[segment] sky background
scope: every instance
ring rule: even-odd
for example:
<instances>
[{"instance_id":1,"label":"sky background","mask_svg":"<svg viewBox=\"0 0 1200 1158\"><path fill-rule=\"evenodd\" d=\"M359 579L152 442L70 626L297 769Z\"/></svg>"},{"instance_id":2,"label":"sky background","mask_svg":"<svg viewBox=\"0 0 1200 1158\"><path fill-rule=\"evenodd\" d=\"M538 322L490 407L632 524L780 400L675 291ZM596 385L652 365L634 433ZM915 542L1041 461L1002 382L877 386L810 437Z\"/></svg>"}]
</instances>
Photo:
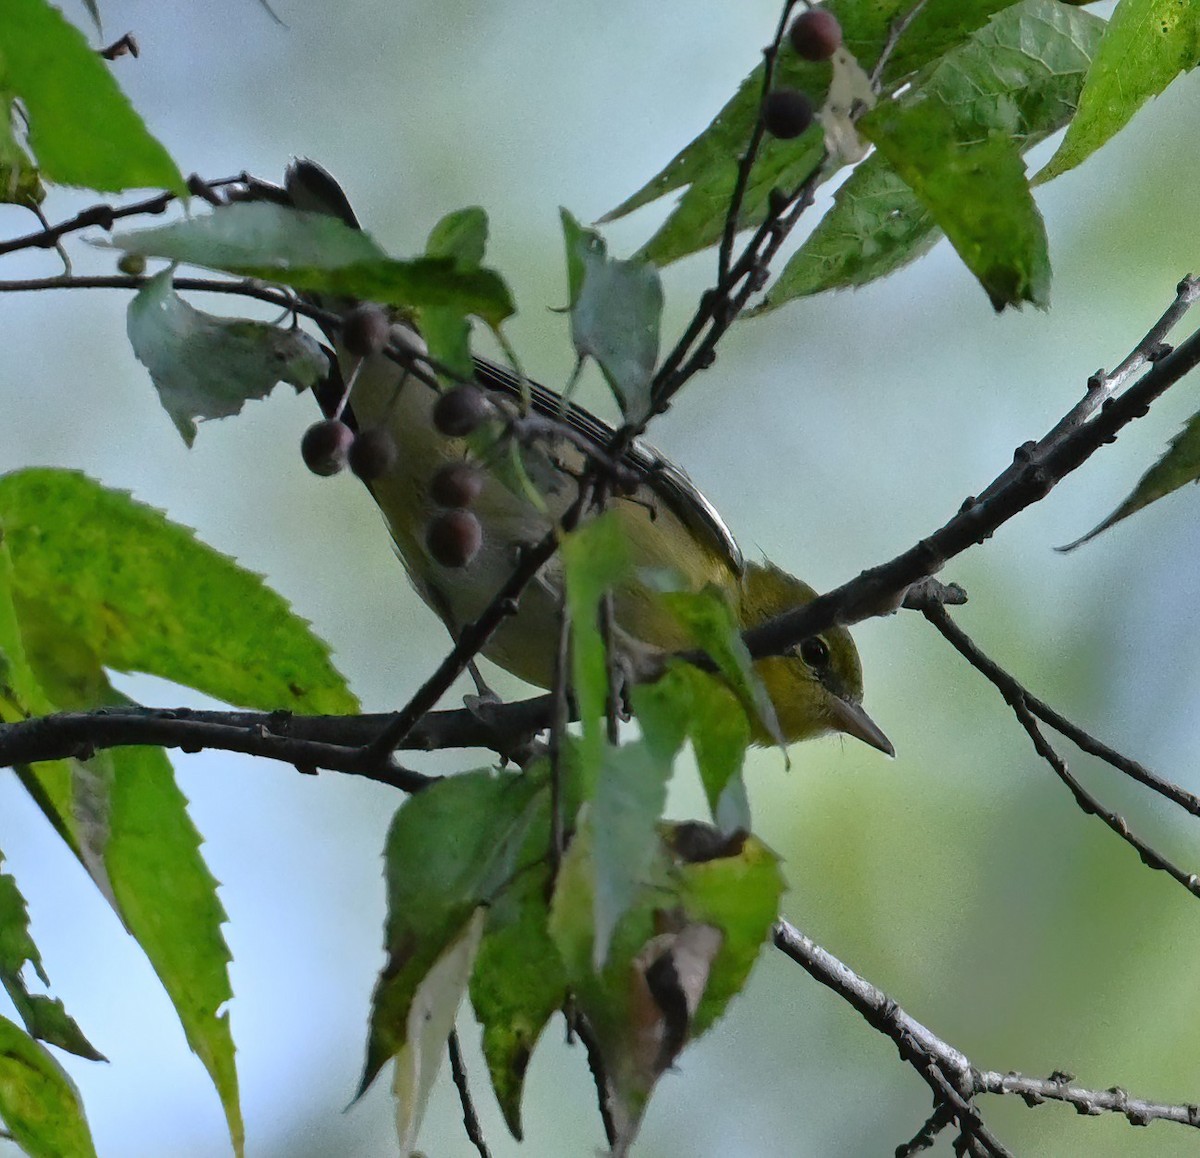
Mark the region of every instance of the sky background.
<instances>
[{"instance_id":1,"label":"sky background","mask_svg":"<svg viewBox=\"0 0 1200 1158\"><path fill-rule=\"evenodd\" d=\"M759 834L786 859L786 915L983 1067L1042 1075L1069 1068L1081 1082L1172 1102L1200 1101L1200 1024L1194 963L1200 948L1200 905L1071 804L1000 701L918 616L905 613L858 627L870 711L896 744L896 760L837 739L752 758L747 778ZM778 14L767 2L576 5L520 0L499 5L276 1L282 28L251 0L188 3L101 3L107 40L132 30L143 54L113 66L125 91L183 168L211 178L247 170L277 180L292 155L315 157L343 182L361 218L391 253L413 255L444 211L481 204L491 217L490 261L510 282L520 309L508 332L534 377L561 386L570 368L558 206L592 221L636 189L705 126L753 63ZM1195 127L1200 88L1193 77L1150 105L1113 146L1039 193L1054 261L1053 309L997 315L947 245L881 285L806 302L738 326L652 434L719 508L741 542L825 590L903 550L943 522L1079 397L1090 372L1115 365L1169 303L1180 276L1200 268ZM159 508L270 581L321 634L368 711L402 704L444 652L444 631L406 585L369 498L353 478L315 479L297 454L314 405L283 388L236 419L207 424L186 451L127 346L122 295L65 292L6 298L0 469L47 464L78 468ZM369 994L382 958L383 889L378 855L397 796L377 785L214 753L175 759L230 919L235 1033L250 1156L386 1155L395 1149L385 1082L345 1113L360 1072ZM1196 495L1186 489L1072 554L1055 553L1110 512L1196 406L1193 379L1041 503L946 570L972 597L956 618L982 646L1072 719L1195 792L1200 691ZM661 1081L636 1151L647 1158L887 1154L916 1131L930 1109L926 1088L883 1038L778 953L767 951L726 1018ZM214 1158L229 1152L218 1102L150 970L83 873L10 778L0 781L0 847L24 891L54 989L111 1064L66 1063L81 1088L102 1158ZM485 1130L494 1155L590 1155L602 1138L585 1061L552 1022L529 1070L523 1149L507 1136L488 1088L469 1011L459 1019ZM993 1099L981 1103L987 1121L1016 1154L1160 1156L1195 1152L1193 1133ZM1069 749L1083 779L1163 850L1200 869L1198 830ZM431 1158L473 1156L445 1074L421 1139ZM713 273L711 252L667 270L666 336L678 332ZM606 231L615 253L636 249L666 211L653 206ZM118 682L150 705L203 704L196 694L142 677ZM694 772L682 765L671 793L675 815L699 814ZM54 255L14 255L3 277L57 273ZM427 772L477 767L485 757L457 754L421 760ZM56 193L46 209L57 220L89 199ZM26 231L26 216L0 207L0 231ZM77 269L111 270L111 254L81 256Z\"/></svg>"}]
</instances>

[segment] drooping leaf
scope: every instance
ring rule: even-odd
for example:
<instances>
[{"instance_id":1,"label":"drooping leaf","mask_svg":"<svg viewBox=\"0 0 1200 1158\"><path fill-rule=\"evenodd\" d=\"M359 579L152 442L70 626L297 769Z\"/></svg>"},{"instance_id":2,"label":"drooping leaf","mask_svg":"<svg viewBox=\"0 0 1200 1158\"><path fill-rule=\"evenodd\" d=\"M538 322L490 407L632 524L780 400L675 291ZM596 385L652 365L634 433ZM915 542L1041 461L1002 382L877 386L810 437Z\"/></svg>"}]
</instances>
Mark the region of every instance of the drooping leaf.
<instances>
[{"instance_id":1,"label":"drooping leaf","mask_svg":"<svg viewBox=\"0 0 1200 1158\"><path fill-rule=\"evenodd\" d=\"M11 94L0 87L0 202L29 206L41 204L45 197L45 190L35 165L18 140L14 127L16 108Z\"/></svg>"},{"instance_id":2,"label":"drooping leaf","mask_svg":"<svg viewBox=\"0 0 1200 1158\"><path fill-rule=\"evenodd\" d=\"M649 389L658 355L663 293L657 270L644 259L621 260L608 257L606 244L596 231L584 228L564 209L561 214L567 253L572 340L579 358L594 357L601 368L626 419L636 423L649 416L651 402Z\"/></svg>"},{"instance_id":3,"label":"drooping leaf","mask_svg":"<svg viewBox=\"0 0 1200 1158\"><path fill-rule=\"evenodd\" d=\"M738 159L748 142L762 95L762 67L759 63L709 125L657 175L602 220L616 219L677 189L687 187L674 210L641 252L659 267L716 243L722 234L736 176ZM928 0L897 45L884 74L884 82L891 85L944 54L1014 0ZM821 156L821 133L815 129L792 141L766 140L747 184L738 227L746 227L762 221L772 188L794 189L812 170ZM843 30L845 46L868 72L873 68L894 24L914 7L909 0L830 0L824 6L836 15ZM819 105L825 103L831 72L828 64L811 64L785 47L778 60L775 84L802 89Z\"/></svg>"},{"instance_id":4,"label":"drooping leaf","mask_svg":"<svg viewBox=\"0 0 1200 1158\"><path fill-rule=\"evenodd\" d=\"M1061 549L1070 550L1089 541L1118 522L1178 489L1187 483L1200 481L1200 412L1189 420L1182 431L1171 442L1170 448L1142 477L1132 492L1117 509L1090 532Z\"/></svg>"},{"instance_id":5,"label":"drooping leaf","mask_svg":"<svg viewBox=\"0 0 1200 1158\"><path fill-rule=\"evenodd\" d=\"M487 214L479 207L471 207L445 215L432 229L426 247L426 257L451 260L459 271L468 272L479 270L483 262L488 232ZM470 377L473 371L470 347L470 321L465 311L453 307L435 306L420 310L420 330L432 356L449 367L462 377Z\"/></svg>"},{"instance_id":6,"label":"drooping leaf","mask_svg":"<svg viewBox=\"0 0 1200 1158\"><path fill-rule=\"evenodd\" d=\"M780 746L784 743L773 704L762 681L754 670L753 661L741 637L741 628L733 608L724 593L714 586L701 591L664 591L660 597L678 621L688 632L694 644L706 653L728 683L747 715L759 723L764 734Z\"/></svg>"},{"instance_id":7,"label":"drooping leaf","mask_svg":"<svg viewBox=\"0 0 1200 1158\"><path fill-rule=\"evenodd\" d=\"M268 710L285 708L310 713L357 711L357 703L329 661L328 649L263 581L198 541L191 532L123 493L105 488L78 472L30 468L0 478L0 521L13 562L17 595L42 606L105 667L161 676L234 704Z\"/></svg>"},{"instance_id":8,"label":"drooping leaf","mask_svg":"<svg viewBox=\"0 0 1200 1158\"><path fill-rule=\"evenodd\" d=\"M400 1153L407 1156L413 1152L423 1117L459 1007L473 969L486 916L484 908L477 908L457 935L438 957L418 985L409 1008L404 1042L397 1054L393 1085Z\"/></svg>"},{"instance_id":9,"label":"drooping leaf","mask_svg":"<svg viewBox=\"0 0 1200 1158\"><path fill-rule=\"evenodd\" d=\"M539 1036L551 1016L566 1001L566 979L557 948L549 936L548 923L552 875L550 851L553 839L551 804L560 808L564 830L571 826L580 806L579 761L575 736L563 736L559 757L558 792L552 795L548 785L539 795L517 860L518 868L493 898L470 989L472 1005L483 1030L482 1045L494 1091L510 1131L518 1140L522 1137L521 1102L526 1070ZM525 775L548 779L551 773L548 760L527 768Z\"/></svg>"},{"instance_id":10,"label":"drooping leaf","mask_svg":"<svg viewBox=\"0 0 1200 1158\"><path fill-rule=\"evenodd\" d=\"M658 842L656 827L664 807L673 761L660 759L652 747L639 741L606 747L595 795L584 815L592 835L594 936L593 943L593 966L599 971L606 961L611 939L619 920L632 905L650 867Z\"/></svg>"},{"instance_id":11,"label":"drooping leaf","mask_svg":"<svg viewBox=\"0 0 1200 1158\"><path fill-rule=\"evenodd\" d=\"M165 270L150 280L129 303L126 328L136 357L147 367L163 405L189 448L196 435L196 420L225 417L239 413L247 400L263 398L282 380L301 390L313 386L328 370L328 360L317 342L304 332L257 321L219 317L194 308L175 293L172 283L172 270Z\"/></svg>"},{"instance_id":12,"label":"drooping leaf","mask_svg":"<svg viewBox=\"0 0 1200 1158\"><path fill-rule=\"evenodd\" d=\"M1190 71L1200 63L1200 13L1195 4L1178 0L1120 0L1108 22L1081 96L1079 109L1055 155L1037 175L1038 184L1074 168L1122 129L1148 99L1161 93L1181 72Z\"/></svg>"},{"instance_id":13,"label":"drooping leaf","mask_svg":"<svg viewBox=\"0 0 1200 1158\"><path fill-rule=\"evenodd\" d=\"M611 515L602 515L563 537L561 552L564 568L566 604L571 618L573 690L583 730L583 739L580 749L585 798L594 792L605 746L605 710L609 689L604 643L598 623L599 607L602 596L629 572L629 550L619 524Z\"/></svg>"},{"instance_id":14,"label":"drooping leaf","mask_svg":"<svg viewBox=\"0 0 1200 1158\"><path fill-rule=\"evenodd\" d=\"M141 187L166 188L184 196L187 190L181 174L162 145L152 136L114 80L107 64L87 43L82 33L46 0L6 0L0 7L0 90L19 98L29 117L28 141L44 179L109 192Z\"/></svg>"},{"instance_id":15,"label":"drooping leaf","mask_svg":"<svg viewBox=\"0 0 1200 1158\"><path fill-rule=\"evenodd\" d=\"M181 1021L188 1043L209 1072L224 1109L235 1153L242 1154L244 1137L228 1005L233 996L227 968L232 958L221 929L228 917L217 895L217 883L200 854L201 838L187 812L187 801L177 784L169 761L161 748L115 748L105 754L111 761L108 840L103 854L119 912L161 980Z\"/></svg>"},{"instance_id":16,"label":"drooping leaf","mask_svg":"<svg viewBox=\"0 0 1200 1158\"><path fill-rule=\"evenodd\" d=\"M40 696L39 712L52 707L78 709L124 703L107 683L103 667L152 672L235 702L312 711L352 711L355 705L319 643L264 585L151 510L72 472L32 469L0 478L0 516L6 552L12 557L11 582L20 649ZM156 749L134 748L105 751L89 760L37 766L22 773L24 782L142 946L176 1007L189 1041L209 1070L226 1110L234 1146L240 1152L242 1131L226 1005L231 995L216 885L199 855L199 840L164 755Z\"/></svg>"},{"instance_id":17,"label":"drooping leaf","mask_svg":"<svg viewBox=\"0 0 1200 1158\"><path fill-rule=\"evenodd\" d=\"M566 999L566 980L557 949L548 932L549 861L544 855L549 846L548 825L543 824L537 834L543 863L520 874L492 908L470 986L471 1002L483 1029L482 1046L492 1085L510 1132L518 1140L522 1139L521 1102L526 1070L544 1026Z\"/></svg>"},{"instance_id":18,"label":"drooping leaf","mask_svg":"<svg viewBox=\"0 0 1200 1158\"><path fill-rule=\"evenodd\" d=\"M461 267L450 257L422 257L406 262L389 257L365 231L352 228L330 215L266 203L238 203L216 208L211 213L153 228L117 234L107 243L128 253L170 260L288 285L299 290L411 308L446 307L477 316L492 326L498 326L514 309L504 281L491 269Z\"/></svg>"},{"instance_id":19,"label":"drooping leaf","mask_svg":"<svg viewBox=\"0 0 1200 1158\"><path fill-rule=\"evenodd\" d=\"M580 1012L586 1020L603 1057L611 1110L618 1135L613 1154L628 1153L655 1084L684 1046L708 1028L742 987L776 916L782 884L775 856L750 837L696 864L673 856L671 843L662 841L635 903L625 912L614 934L606 965L598 973L593 967L592 926L588 916L592 901L592 833L582 829L571 844L560 870L551 912L550 932L560 952Z\"/></svg>"},{"instance_id":20,"label":"drooping leaf","mask_svg":"<svg viewBox=\"0 0 1200 1158\"><path fill-rule=\"evenodd\" d=\"M538 792L544 792L544 782L539 776L477 772L462 774L440 781L405 803L398 811L389 831L385 855L388 908L385 943L388 959L374 991L366 1060L359 1093L365 1091L385 1063L400 1052L408 1040L410 1014L418 989L436 962L461 935L477 906L486 903L514 877L525 836L539 809Z\"/></svg>"},{"instance_id":21,"label":"drooping leaf","mask_svg":"<svg viewBox=\"0 0 1200 1158\"><path fill-rule=\"evenodd\" d=\"M6 1018L0 1017L0 1118L20 1149L31 1158L95 1158L94 1146L77 1090L67 1074L49 1052Z\"/></svg>"},{"instance_id":22,"label":"drooping leaf","mask_svg":"<svg viewBox=\"0 0 1200 1158\"><path fill-rule=\"evenodd\" d=\"M1045 226L1028 186L1021 156L1014 142L999 129L980 134L978 129L955 120L952 111L931 96L911 105L882 105L862 120L861 127L918 196L987 293L995 309L1028 301L1044 308L1049 304L1050 268Z\"/></svg>"},{"instance_id":23,"label":"drooping leaf","mask_svg":"<svg viewBox=\"0 0 1200 1158\"><path fill-rule=\"evenodd\" d=\"M786 886L776 854L756 838L750 836L739 846L728 850L729 854L705 859L682 866L679 871L679 900L689 921L711 925L722 930L724 939L690 1029L693 1039L705 1033L723 1013L731 999L741 992L779 914L780 903Z\"/></svg>"},{"instance_id":24,"label":"drooping leaf","mask_svg":"<svg viewBox=\"0 0 1200 1158\"><path fill-rule=\"evenodd\" d=\"M119 747L97 753L92 759L71 761L67 804L50 818L71 833L76 851L159 977L179 1017L189 1044L210 1074L225 1111L235 1152L241 1155L244 1138L227 1005L233 996L228 974L231 957L220 928L227 918L217 895L217 884L200 855L201 838L187 814L187 801L179 789L164 751L151 747ZM19 597L22 632L31 666L55 706L65 711L128 705L129 701L110 686L98 661L45 604Z\"/></svg>"},{"instance_id":25,"label":"drooping leaf","mask_svg":"<svg viewBox=\"0 0 1200 1158\"><path fill-rule=\"evenodd\" d=\"M741 773L751 734L746 712L728 686L714 676L680 660L671 663L666 674L655 683L637 685L632 691L632 703L646 742L662 748L671 760L686 737L691 739L701 780L714 821L725 832L750 829L750 818Z\"/></svg>"},{"instance_id":26,"label":"drooping leaf","mask_svg":"<svg viewBox=\"0 0 1200 1158\"><path fill-rule=\"evenodd\" d=\"M31 993L23 973L27 965L44 985L50 985L39 951L30 934L26 904L14 878L6 872L0 872L0 980L29 1033L34 1037L91 1060L105 1060L86 1038L74 1020L67 1013L61 1000L44 994Z\"/></svg>"},{"instance_id":27,"label":"drooping leaf","mask_svg":"<svg viewBox=\"0 0 1200 1158\"><path fill-rule=\"evenodd\" d=\"M956 117L981 131L996 129L1009 134L1023 152L1070 121L1105 22L1092 15L1057 4L1019 3L1000 13L915 80L908 102L928 92L953 109ZM834 195L834 204L786 266L755 313L767 312L793 298L830 289L862 285L882 277L923 255L941 235L933 215L878 151L861 163Z\"/></svg>"}]
</instances>

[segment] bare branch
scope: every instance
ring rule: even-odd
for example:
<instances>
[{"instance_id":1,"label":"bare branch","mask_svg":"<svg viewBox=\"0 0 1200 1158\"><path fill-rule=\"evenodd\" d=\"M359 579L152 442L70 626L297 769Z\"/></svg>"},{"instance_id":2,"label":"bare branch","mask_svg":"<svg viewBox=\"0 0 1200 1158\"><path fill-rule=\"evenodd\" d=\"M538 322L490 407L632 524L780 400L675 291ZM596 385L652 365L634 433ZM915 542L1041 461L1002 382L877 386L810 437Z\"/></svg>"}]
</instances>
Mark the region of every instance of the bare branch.
<instances>
[{"instance_id":1,"label":"bare branch","mask_svg":"<svg viewBox=\"0 0 1200 1158\"><path fill-rule=\"evenodd\" d=\"M1108 827L1137 851L1142 862L1152 869L1165 872L1195 895L1200 897L1200 877L1181 869L1142 838L1133 833L1123 817L1102 805L1092 793L1088 792L1070 771L1066 762L1045 737L1026 701L1026 693L1017 681L980 651L969 638L951 619L942 606L924 608L925 618L979 671L998 689L1029 736L1039 756L1048 763L1057 776L1071 792L1077 804L1086 814L1095 815Z\"/></svg>"},{"instance_id":2,"label":"bare branch","mask_svg":"<svg viewBox=\"0 0 1200 1158\"><path fill-rule=\"evenodd\" d=\"M781 653L787 648L836 624L849 625L898 608L911 584L938 573L953 557L989 538L1001 525L1044 497L1063 478L1083 464L1100 447L1113 440L1127 424L1145 415L1153 402L1200 363L1200 332L1194 333L1169 354L1154 363L1145 375L1119 396L1113 397L1087 422L1066 434L1043 454L1031 443L1018 449L1013 466L988 487L984 498L967 498L956 515L929 536L886 563L867 570L845 584L744 634L746 642L754 657Z\"/></svg>"},{"instance_id":3,"label":"bare branch","mask_svg":"<svg viewBox=\"0 0 1200 1158\"><path fill-rule=\"evenodd\" d=\"M765 132L765 127L762 113L763 105L774 83L775 67L780 47L797 0L785 0L772 42L763 51L763 77L759 107L748 144L739 159L737 174L725 220L718 258L718 285L725 283L729 276L734 243L743 201L750 173L757 158Z\"/></svg>"},{"instance_id":4,"label":"bare branch","mask_svg":"<svg viewBox=\"0 0 1200 1158\"><path fill-rule=\"evenodd\" d=\"M912 1141L897 1150L897 1154L918 1152L926 1135L941 1129L942 1119L949 1114L979 1152L995 1156L1009 1153L984 1127L972 1099L981 1094L1016 1094L1033 1106L1047 1100L1065 1103L1086 1114L1114 1113L1123 1115L1131 1125L1145 1125L1157 1119L1200 1129L1200 1105L1162 1103L1135 1097L1116 1086L1101 1091L1075 1086L1071 1075L1056 1072L1049 1079L1031 1078L1015 1072L981 1071L962 1053L909 1015L890 997L786 921L779 921L772 932L775 945L855 1009L868 1024L894 1041L901 1055L933 1089L936 1110Z\"/></svg>"},{"instance_id":5,"label":"bare branch","mask_svg":"<svg viewBox=\"0 0 1200 1158\"><path fill-rule=\"evenodd\" d=\"M786 921L779 921L773 931L774 944L818 981L830 988L857 1011L874 1028L892 1039L904 1060L914 1067L932 1089L936 1104L945 1106L963 1132L991 1158L1001 1158L1010 1154L987 1130L971 1100L975 1092L975 1074L969 1059L908 1014L883 992Z\"/></svg>"},{"instance_id":6,"label":"bare branch","mask_svg":"<svg viewBox=\"0 0 1200 1158\"><path fill-rule=\"evenodd\" d=\"M1047 1079L1033 1078L1011 1071L1004 1074L993 1071L979 1071L976 1075L980 1093L1017 1095L1033 1106L1047 1100L1063 1102L1072 1106L1080 1113L1093 1116L1108 1112L1123 1114L1132 1126L1145 1126L1155 1119L1200 1128L1200 1105L1193 1103L1179 1105L1155 1102L1131 1096L1120 1087L1114 1086L1104 1090L1094 1090L1072 1085L1072 1074L1054 1073Z\"/></svg>"},{"instance_id":7,"label":"bare branch","mask_svg":"<svg viewBox=\"0 0 1200 1158\"><path fill-rule=\"evenodd\" d=\"M964 658L998 688L1007 702L1022 702L1030 713L1064 736L1083 751L1096 757L1195 816L1200 817L1200 797L1163 778L1144 766L1109 747L1069 720L1032 694L1009 673L983 653L969 636L943 611L930 613L926 606L921 606L927 618Z\"/></svg>"}]
</instances>

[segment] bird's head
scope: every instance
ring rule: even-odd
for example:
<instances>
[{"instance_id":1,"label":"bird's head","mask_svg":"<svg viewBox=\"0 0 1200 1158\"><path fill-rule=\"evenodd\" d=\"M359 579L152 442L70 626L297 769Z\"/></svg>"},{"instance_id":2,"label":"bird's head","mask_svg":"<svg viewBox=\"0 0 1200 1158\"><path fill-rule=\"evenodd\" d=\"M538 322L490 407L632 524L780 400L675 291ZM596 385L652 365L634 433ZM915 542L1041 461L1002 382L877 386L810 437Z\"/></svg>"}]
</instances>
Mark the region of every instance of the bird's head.
<instances>
[{"instance_id":1,"label":"bird's head","mask_svg":"<svg viewBox=\"0 0 1200 1158\"><path fill-rule=\"evenodd\" d=\"M785 655L762 658L755 666L774 705L783 738L789 743L835 731L853 736L890 756L895 754L890 741L861 706L863 691L861 664L853 639L844 627L836 626L800 642ZM770 563L749 563L741 580L739 618L743 629L754 627L817 596L815 591L805 583ZM755 735L757 741L770 743L769 735Z\"/></svg>"}]
</instances>

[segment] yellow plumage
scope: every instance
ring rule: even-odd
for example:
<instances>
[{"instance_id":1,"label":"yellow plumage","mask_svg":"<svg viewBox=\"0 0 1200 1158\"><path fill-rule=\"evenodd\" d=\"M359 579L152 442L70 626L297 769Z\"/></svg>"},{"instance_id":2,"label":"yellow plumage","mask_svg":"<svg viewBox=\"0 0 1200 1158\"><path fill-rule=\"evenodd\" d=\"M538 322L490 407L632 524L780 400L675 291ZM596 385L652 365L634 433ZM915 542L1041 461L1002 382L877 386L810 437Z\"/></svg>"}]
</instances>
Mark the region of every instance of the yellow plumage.
<instances>
[{"instance_id":1,"label":"yellow plumage","mask_svg":"<svg viewBox=\"0 0 1200 1158\"><path fill-rule=\"evenodd\" d=\"M575 498L584 455L567 439L526 457L526 465L544 501L544 511L494 474L485 474L482 493L472 507L483 529L482 547L466 566L448 568L434 559L426 542L428 527L439 511L428 490L437 469L468 455L466 443L435 431L431 414L438 393L380 353L360 360L339 350L342 379L353 382L348 411L360 430L386 429L399 452L393 468L368 483L415 589L455 634L489 605L512 571L521 548L540 542ZM610 500L627 541L634 574L667 569L684 589L719 588L727 595L744 629L815 597L811 587L771 564L747 564L718 514L681 471L647 446L638 445L623 460L638 481L635 492ZM756 665L774 705L784 739L790 742L838 730L891 754L891 745L861 707L863 677L854 643L845 628L833 628L781 656L761 660ZM554 671L562 581L558 560L553 558L523 592L517 613L503 622L483 652L491 661L536 686L550 687ZM691 646L687 634L649 588L633 578L614 591L614 615L621 647L681 651ZM335 182L304 161L289 175L288 192L299 207L330 212L355 226L354 216ZM605 424L540 387L532 387L534 410L569 422L578 438L602 448L612 432ZM501 407L515 413L521 385L505 369L476 358L476 377ZM421 349L420 337L399 321L392 328L393 342Z\"/></svg>"}]
</instances>

